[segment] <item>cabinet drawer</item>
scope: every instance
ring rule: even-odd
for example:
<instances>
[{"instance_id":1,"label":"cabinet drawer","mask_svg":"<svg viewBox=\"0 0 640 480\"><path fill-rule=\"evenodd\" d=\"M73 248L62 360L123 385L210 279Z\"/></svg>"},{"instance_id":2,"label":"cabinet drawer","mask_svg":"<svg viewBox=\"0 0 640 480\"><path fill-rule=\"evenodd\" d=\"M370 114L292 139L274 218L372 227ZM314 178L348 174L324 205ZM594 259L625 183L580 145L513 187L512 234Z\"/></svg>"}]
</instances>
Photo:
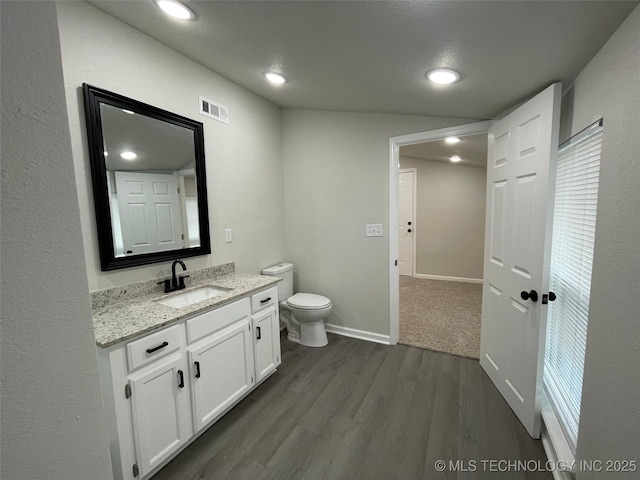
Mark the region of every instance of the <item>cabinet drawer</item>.
<instances>
[{"instance_id":1,"label":"cabinet drawer","mask_svg":"<svg viewBox=\"0 0 640 480\"><path fill-rule=\"evenodd\" d=\"M248 298L243 299L230 304L202 314L187 321L187 337L188 343L192 343L204 337L236 322L241 319L250 315L250 307Z\"/></svg>"},{"instance_id":2,"label":"cabinet drawer","mask_svg":"<svg viewBox=\"0 0 640 480\"><path fill-rule=\"evenodd\" d=\"M277 287L273 287L255 294L251 296L251 309L253 313L263 309L276 303L278 299L278 294Z\"/></svg>"},{"instance_id":3,"label":"cabinet drawer","mask_svg":"<svg viewBox=\"0 0 640 480\"><path fill-rule=\"evenodd\" d=\"M175 325L127 344L126 346L127 356L127 360L129 371L132 371L163 357L179 349L180 347L180 333L179 331L180 325Z\"/></svg>"}]
</instances>

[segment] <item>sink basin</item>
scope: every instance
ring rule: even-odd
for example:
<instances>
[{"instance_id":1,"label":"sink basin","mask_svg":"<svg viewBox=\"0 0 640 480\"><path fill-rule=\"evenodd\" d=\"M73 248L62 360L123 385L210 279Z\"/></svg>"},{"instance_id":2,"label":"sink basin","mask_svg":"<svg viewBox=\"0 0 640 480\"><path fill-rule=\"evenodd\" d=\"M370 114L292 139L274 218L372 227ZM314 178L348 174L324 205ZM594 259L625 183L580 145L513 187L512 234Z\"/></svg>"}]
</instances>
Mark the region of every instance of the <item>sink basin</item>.
<instances>
[{"instance_id":1,"label":"sink basin","mask_svg":"<svg viewBox=\"0 0 640 480\"><path fill-rule=\"evenodd\" d=\"M158 303L174 308L183 308L208 299L227 293L230 290L217 288L207 286L168 298L164 300L159 300Z\"/></svg>"}]
</instances>

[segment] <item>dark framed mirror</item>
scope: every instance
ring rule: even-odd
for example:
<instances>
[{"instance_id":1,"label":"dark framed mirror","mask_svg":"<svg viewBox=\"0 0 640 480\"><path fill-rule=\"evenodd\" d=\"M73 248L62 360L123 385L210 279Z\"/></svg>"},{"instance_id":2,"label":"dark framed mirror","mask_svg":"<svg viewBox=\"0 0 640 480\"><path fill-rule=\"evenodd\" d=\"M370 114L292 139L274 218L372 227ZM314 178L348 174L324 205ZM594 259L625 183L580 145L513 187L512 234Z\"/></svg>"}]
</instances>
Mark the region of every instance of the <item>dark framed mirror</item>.
<instances>
[{"instance_id":1,"label":"dark framed mirror","mask_svg":"<svg viewBox=\"0 0 640 480\"><path fill-rule=\"evenodd\" d=\"M193 120L106 90L83 84L83 92L99 246L101 269L106 271L211 253L206 182L203 124Z\"/></svg>"}]
</instances>

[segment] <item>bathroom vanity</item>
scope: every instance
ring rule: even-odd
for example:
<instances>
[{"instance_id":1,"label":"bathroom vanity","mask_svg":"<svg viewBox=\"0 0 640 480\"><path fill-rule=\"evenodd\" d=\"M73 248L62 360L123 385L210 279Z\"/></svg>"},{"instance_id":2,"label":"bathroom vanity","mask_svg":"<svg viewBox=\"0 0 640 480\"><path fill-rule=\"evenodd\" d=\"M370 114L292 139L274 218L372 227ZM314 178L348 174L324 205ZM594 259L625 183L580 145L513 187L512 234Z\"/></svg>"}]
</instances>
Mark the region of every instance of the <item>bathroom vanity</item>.
<instances>
[{"instance_id":1,"label":"bathroom vanity","mask_svg":"<svg viewBox=\"0 0 640 480\"><path fill-rule=\"evenodd\" d=\"M192 272L192 282L185 290L165 295L148 282L92 294L93 314L103 395L108 420L112 462L115 479L133 479L148 478L208 428L275 371L281 360L276 279L272 277L221 272L212 266L208 271ZM199 301L198 292L215 290L215 296Z\"/></svg>"}]
</instances>

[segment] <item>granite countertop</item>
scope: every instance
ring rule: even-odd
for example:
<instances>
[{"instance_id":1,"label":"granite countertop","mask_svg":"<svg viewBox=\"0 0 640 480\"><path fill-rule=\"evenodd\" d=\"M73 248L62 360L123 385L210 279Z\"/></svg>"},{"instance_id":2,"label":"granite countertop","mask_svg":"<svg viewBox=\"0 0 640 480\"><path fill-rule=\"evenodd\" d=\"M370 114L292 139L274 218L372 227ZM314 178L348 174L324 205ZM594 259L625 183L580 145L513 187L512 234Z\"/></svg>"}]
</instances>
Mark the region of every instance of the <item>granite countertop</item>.
<instances>
[{"instance_id":1,"label":"granite countertop","mask_svg":"<svg viewBox=\"0 0 640 480\"><path fill-rule=\"evenodd\" d=\"M212 309L229 303L275 284L281 279L277 277L235 273L229 273L225 275L192 279L185 289L175 292L165 294L160 290L154 293L141 294L127 299L102 305L94 300L93 320L96 343L99 347L105 348L123 341L163 328ZM175 308L163 305L158 302L205 286L217 287L230 290L218 296L181 308ZM99 292L104 297L107 291Z\"/></svg>"}]
</instances>

